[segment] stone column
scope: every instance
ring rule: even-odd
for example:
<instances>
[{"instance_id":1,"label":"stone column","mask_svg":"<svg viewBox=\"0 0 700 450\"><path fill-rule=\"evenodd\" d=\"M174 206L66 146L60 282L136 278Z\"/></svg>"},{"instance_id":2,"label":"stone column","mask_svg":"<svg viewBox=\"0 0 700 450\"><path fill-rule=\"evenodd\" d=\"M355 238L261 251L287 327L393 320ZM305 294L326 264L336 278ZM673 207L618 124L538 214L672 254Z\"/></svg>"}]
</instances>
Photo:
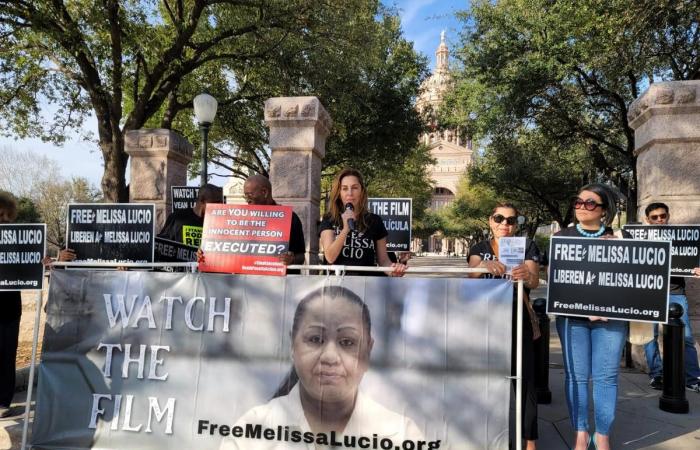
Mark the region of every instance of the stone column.
<instances>
[{"instance_id":1,"label":"stone column","mask_svg":"<svg viewBox=\"0 0 700 450\"><path fill-rule=\"evenodd\" d=\"M223 190L224 197L227 204L245 204L246 202L244 197L243 186L245 181L239 178L231 176L228 182L224 185Z\"/></svg>"},{"instance_id":2,"label":"stone column","mask_svg":"<svg viewBox=\"0 0 700 450\"><path fill-rule=\"evenodd\" d=\"M265 122L270 128L270 146L272 150L270 169L270 180L272 184L273 196L279 204L292 206L302 221L306 243L307 263L314 264L318 263L319 242L317 228L320 212L320 186L322 163L325 153L325 143L333 124L328 113L316 97L279 97L268 99L265 103Z\"/></svg>"},{"instance_id":3,"label":"stone column","mask_svg":"<svg viewBox=\"0 0 700 450\"><path fill-rule=\"evenodd\" d=\"M154 203L156 207L156 232L160 231L167 216L172 210L171 186L176 185L183 186L187 184L187 167L192 158L193 148L192 144L179 134L167 129L141 129L127 131L125 138L125 149L130 157L130 175L129 192L130 202L137 203Z\"/></svg>"},{"instance_id":4,"label":"stone column","mask_svg":"<svg viewBox=\"0 0 700 450\"><path fill-rule=\"evenodd\" d=\"M637 157L639 218L643 217L645 207L650 203L660 201L669 205L671 223L684 224L700 224L700 80L653 83L650 88L631 104L628 115L629 124L635 131L635 153ZM686 281L691 322L695 336L700 336L700 282L689 277Z\"/></svg>"}]
</instances>

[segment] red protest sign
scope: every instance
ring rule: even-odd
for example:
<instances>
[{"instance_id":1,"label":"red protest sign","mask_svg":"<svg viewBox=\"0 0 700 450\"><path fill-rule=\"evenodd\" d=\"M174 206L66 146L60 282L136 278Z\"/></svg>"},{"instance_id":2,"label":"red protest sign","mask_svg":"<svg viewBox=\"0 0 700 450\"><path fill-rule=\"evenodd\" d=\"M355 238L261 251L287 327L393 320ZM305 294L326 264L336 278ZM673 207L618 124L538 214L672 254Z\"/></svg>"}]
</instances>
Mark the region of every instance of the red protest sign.
<instances>
[{"instance_id":1,"label":"red protest sign","mask_svg":"<svg viewBox=\"0 0 700 450\"><path fill-rule=\"evenodd\" d=\"M205 261L199 264L200 271L213 272L284 276L286 272L286 267L277 256L288 251L291 224L292 208L287 206L270 205L235 205L207 204L201 245Z\"/></svg>"}]
</instances>

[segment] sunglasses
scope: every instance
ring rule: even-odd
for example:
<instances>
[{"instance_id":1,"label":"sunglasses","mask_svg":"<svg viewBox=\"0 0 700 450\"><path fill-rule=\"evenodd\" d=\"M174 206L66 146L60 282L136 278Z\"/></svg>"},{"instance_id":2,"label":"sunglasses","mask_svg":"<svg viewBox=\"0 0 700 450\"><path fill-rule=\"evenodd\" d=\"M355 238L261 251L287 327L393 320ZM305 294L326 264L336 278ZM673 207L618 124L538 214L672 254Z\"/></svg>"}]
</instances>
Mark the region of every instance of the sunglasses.
<instances>
[{"instance_id":1,"label":"sunglasses","mask_svg":"<svg viewBox=\"0 0 700 450\"><path fill-rule=\"evenodd\" d=\"M649 219L653 221L660 220L665 220L668 218L668 214L666 213L660 213L662 214L655 215L651 215L650 214Z\"/></svg>"},{"instance_id":2,"label":"sunglasses","mask_svg":"<svg viewBox=\"0 0 700 450\"><path fill-rule=\"evenodd\" d=\"M515 225L517 222L517 218L516 216L506 217L500 214L492 215L492 219L495 223L499 224L503 222L505 220L506 224L509 225Z\"/></svg>"},{"instance_id":3,"label":"sunglasses","mask_svg":"<svg viewBox=\"0 0 700 450\"><path fill-rule=\"evenodd\" d=\"M588 211L593 211L598 207L602 207L606 205L597 203L592 199L583 200L583 199L578 198L574 200L573 205L575 209L579 209L583 208Z\"/></svg>"}]
</instances>

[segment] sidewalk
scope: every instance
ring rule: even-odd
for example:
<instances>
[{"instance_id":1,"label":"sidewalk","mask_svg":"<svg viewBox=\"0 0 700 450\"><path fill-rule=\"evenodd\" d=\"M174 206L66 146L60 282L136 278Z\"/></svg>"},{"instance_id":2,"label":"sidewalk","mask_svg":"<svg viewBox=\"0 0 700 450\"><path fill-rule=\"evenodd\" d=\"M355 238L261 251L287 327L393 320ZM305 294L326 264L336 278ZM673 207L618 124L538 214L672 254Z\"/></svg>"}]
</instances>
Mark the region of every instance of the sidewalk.
<instances>
[{"instance_id":1,"label":"sidewalk","mask_svg":"<svg viewBox=\"0 0 700 450\"><path fill-rule=\"evenodd\" d=\"M686 390L686 397L689 402L690 410L689 414L670 414L659 409L659 399L661 391L650 389L648 376L636 369L629 369L622 367L620 371L616 416L611 435L612 448L626 450L638 449L661 450L700 450L700 394ZM549 405L539 405L538 409L540 438L538 442L538 450L557 450L570 448L573 443L574 431L570 424L564 389L564 373L561 346L552 320L550 342L550 362L549 379L553 402ZM539 289L533 292L532 298L546 297L546 289ZM588 421L593 426L592 410Z\"/></svg>"}]
</instances>

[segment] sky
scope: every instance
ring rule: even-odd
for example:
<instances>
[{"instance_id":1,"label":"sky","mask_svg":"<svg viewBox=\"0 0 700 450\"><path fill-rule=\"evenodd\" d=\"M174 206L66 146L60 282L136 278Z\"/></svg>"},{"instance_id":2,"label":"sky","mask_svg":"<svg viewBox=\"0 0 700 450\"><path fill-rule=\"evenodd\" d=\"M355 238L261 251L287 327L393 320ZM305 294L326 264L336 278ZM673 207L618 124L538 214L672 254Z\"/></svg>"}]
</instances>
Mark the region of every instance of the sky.
<instances>
[{"instance_id":1,"label":"sky","mask_svg":"<svg viewBox=\"0 0 700 450\"><path fill-rule=\"evenodd\" d=\"M467 9L469 0L382 0L383 5L396 7L401 18L402 28L406 39L414 42L414 48L429 58L431 71L435 66L435 51L440 41L440 32L444 29L448 46L453 49L458 39L459 22L455 17L455 12ZM102 157L96 143L83 141L76 138L59 147L33 139L18 140L11 138L0 137L0 151L7 147L17 150L29 150L55 160L62 168L62 174L67 178L78 176L86 178L99 188L103 169ZM95 117L87 118L84 127L96 136L97 127ZM220 185L226 183L224 179L216 177L211 181ZM196 185L199 179L191 180L189 184ZM47 113L48 118L52 115Z\"/></svg>"}]
</instances>

